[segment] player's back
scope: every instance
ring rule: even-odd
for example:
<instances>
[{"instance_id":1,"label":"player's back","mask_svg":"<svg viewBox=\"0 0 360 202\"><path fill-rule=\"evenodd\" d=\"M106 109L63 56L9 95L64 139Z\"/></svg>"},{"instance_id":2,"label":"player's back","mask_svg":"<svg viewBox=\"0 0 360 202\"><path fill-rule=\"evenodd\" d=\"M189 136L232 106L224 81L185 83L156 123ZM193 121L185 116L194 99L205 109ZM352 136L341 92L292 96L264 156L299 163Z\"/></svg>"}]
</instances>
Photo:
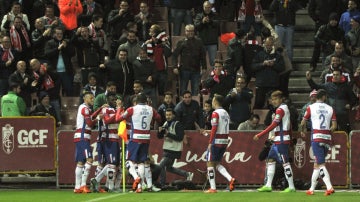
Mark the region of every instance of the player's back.
<instances>
[{"instance_id":1,"label":"player's back","mask_svg":"<svg viewBox=\"0 0 360 202\"><path fill-rule=\"evenodd\" d=\"M311 114L311 116L312 128L316 130L329 130L331 126L331 120L333 116L333 108L329 105L325 103L317 102L315 103L314 103L309 106Z\"/></svg>"}]
</instances>

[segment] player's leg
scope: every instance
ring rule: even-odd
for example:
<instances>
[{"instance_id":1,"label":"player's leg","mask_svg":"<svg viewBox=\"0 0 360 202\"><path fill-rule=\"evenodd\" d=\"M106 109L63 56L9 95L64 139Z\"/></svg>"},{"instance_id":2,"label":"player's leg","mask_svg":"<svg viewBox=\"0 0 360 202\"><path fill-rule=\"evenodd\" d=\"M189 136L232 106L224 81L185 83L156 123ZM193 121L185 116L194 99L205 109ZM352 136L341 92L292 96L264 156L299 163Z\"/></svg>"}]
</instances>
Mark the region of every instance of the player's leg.
<instances>
[{"instance_id":1,"label":"player's leg","mask_svg":"<svg viewBox=\"0 0 360 202\"><path fill-rule=\"evenodd\" d=\"M216 162L213 160L216 159L216 147L212 146L211 147L211 148L207 150L207 170L208 178L210 185L210 189L204 192L207 193L214 193L218 192L216 190L215 173L215 170Z\"/></svg>"},{"instance_id":2,"label":"player's leg","mask_svg":"<svg viewBox=\"0 0 360 202\"><path fill-rule=\"evenodd\" d=\"M280 144L276 146L280 155L282 164L283 164L284 172L286 178L288 182L289 187L284 190L282 191L286 193L289 192L295 192L295 188L293 180L293 172L290 164L288 161L288 155L289 145L287 144Z\"/></svg>"},{"instance_id":3,"label":"player's leg","mask_svg":"<svg viewBox=\"0 0 360 202\"><path fill-rule=\"evenodd\" d=\"M229 183L229 190L232 191L233 191L234 187L235 178L234 178L230 175L225 167L218 163L216 167L217 171L227 179ZM217 152L218 154L218 158L216 160L217 162L221 162L222 157L224 154L226 150L226 147L222 147L224 148L218 148L219 151Z\"/></svg>"}]
</instances>

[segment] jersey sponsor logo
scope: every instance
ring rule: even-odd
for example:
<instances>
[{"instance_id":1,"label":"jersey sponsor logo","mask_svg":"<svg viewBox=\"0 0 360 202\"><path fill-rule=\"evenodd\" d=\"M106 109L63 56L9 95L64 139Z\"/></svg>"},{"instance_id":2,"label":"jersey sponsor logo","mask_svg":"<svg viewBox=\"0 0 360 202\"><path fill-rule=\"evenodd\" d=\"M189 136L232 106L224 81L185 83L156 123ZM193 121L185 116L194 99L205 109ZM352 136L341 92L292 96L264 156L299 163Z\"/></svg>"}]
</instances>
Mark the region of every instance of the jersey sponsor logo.
<instances>
[{"instance_id":1,"label":"jersey sponsor logo","mask_svg":"<svg viewBox=\"0 0 360 202\"><path fill-rule=\"evenodd\" d=\"M10 154L13 152L14 148L14 126L13 128L10 124L6 124L3 128L2 126L2 147L4 152L9 155Z\"/></svg>"},{"instance_id":2,"label":"jersey sponsor logo","mask_svg":"<svg viewBox=\"0 0 360 202\"><path fill-rule=\"evenodd\" d=\"M295 146L294 157L294 163L297 168L301 168L305 165L306 157L306 143L302 138L298 138Z\"/></svg>"}]
</instances>

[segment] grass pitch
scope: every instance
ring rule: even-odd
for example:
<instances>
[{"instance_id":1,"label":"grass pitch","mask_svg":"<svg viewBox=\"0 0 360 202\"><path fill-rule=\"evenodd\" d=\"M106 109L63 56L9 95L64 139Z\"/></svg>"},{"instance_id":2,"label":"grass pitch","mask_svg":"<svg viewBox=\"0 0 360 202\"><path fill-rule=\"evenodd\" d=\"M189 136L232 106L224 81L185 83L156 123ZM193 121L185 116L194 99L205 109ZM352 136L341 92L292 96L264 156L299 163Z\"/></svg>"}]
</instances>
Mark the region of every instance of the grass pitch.
<instances>
[{"instance_id":1,"label":"grass pitch","mask_svg":"<svg viewBox=\"0 0 360 202\"><path fill-rule=\"evenodd\" d=\"M278 192L264 193L259 193L253 190L236 190L232 192L219 191L217 194L206 194L201 191L168 191L153 193L149 193L145 192L140 194L132 193L105 193L101 194L97 193L83 194L75 194L69 189L61 189L59 190L0 190L0 201L13 202L95 202L99 201L110 202L120 201L131 202L139 202L144 201L153 202L160 202L164 201L169 202L216 202L220 201L225 202L241 201L242 202L252 201L257 202L273 201L280 202L295 202L299 201L310 202L315 201L338 202L345 202L360 201L360 193L356 190L336 190L336 193L330 196L324 196L324 191L318 191L312 196L307 196L304 191L298 191L295 193L282 193Z\"/></svg>"}]
</instances>

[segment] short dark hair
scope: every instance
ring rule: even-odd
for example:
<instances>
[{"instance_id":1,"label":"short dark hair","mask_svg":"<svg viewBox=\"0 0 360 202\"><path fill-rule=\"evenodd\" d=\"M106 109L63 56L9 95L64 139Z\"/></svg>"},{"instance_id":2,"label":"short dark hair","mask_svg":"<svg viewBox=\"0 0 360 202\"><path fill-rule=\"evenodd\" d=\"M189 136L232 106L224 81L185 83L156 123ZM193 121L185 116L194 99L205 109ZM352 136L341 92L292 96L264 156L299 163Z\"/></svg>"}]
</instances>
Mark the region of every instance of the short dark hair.
<instances>
[{"instance_id":1,"label":"short dark hair","mask_svg":"<svg viewBox=\"0 0 360 202\"><path fill-rule=\"evenodd\" d=\"M316 98L316 99L320 99L324 96L327 96L327 94L326 90L322 89L320 89L317 91Z\"/></svg>"},{"instance_id":2,"label":"short dark hair","mask_svg":"<svg viewBox=\"0 0 360 202\"><path fill-rule=\"evenodd\" d=\"M214 98L216 102L221 106L223 105L224 101L224 97L223 96L219 94L215 94L213 98L213 100Z\"/></svg>"},{"instance_id":3,"label":"short dark hair","mask_svg":"<svg viewBox=\"0 0 360 202\"><path fill-rule=\"evenodd\" d=\"M136 97L138 103L146 103L147 101L147 96L143 93L139 93Z\"/></svg>"},{"instance_id":4,"label":"short dark hair","mask_svg":"<svg viewBox=\"0 0 360 202\"><path fill-rule=\"evenodd\" d=\"M251 120L256 119L260 120L260 116L257 114L251 114L250 118L248 119Z\"/></svg>"},{"instance_id":5,"label":"short dark hair","mask_svg":"<svg viewBox=\"0 0 360 202\"><path fill-rule=\"evenodd\" d=\"M169 95L172 97L173 97L173 93L170 91L166 91L164 94L164 96Z\"/></svg>"},{"instance_id":6,"label":"short dark hair","mask_svg":"<svg viewBox=\"0 0 360 202\"><path fill-rule=\"evenodd\" d=\"M106 85L106 87L115 86L117 86L115 82L113 81L108 81Z\"/></svg>"},{"instance_id":7,"label":"short dark hair","mask_svg":"<svg viewBox=\"0 0 360 202\"><path fill-rule=\"evenodd\" d=\"M99 15L100 14L95 14L94 16L93 14L92 21L93 22L97 21L102 18L103 20L103 16Z\"/></svg>"},{"instance_id":8,"label":"short dark hair","mask_svg":"<svg viewBox=\"0 0 360 202\"><path fill-rule=\"evenodd\" d=\"M175 114L175 112L173 108L166 108L166 112L170 112L169 111L173 113L171 114Z\"/></svg>"},{"instance_id":9,"label":"short dark hair","mask_svg":"<svg viewBox=\"0 0 360 202\"><path fill-rule=\"evenodd\" d=\"M184 96L186 94L191 94L191 91L187 90L185 90L184 92L183 90L182 96Z\"/></svg>"}]
</instances>

